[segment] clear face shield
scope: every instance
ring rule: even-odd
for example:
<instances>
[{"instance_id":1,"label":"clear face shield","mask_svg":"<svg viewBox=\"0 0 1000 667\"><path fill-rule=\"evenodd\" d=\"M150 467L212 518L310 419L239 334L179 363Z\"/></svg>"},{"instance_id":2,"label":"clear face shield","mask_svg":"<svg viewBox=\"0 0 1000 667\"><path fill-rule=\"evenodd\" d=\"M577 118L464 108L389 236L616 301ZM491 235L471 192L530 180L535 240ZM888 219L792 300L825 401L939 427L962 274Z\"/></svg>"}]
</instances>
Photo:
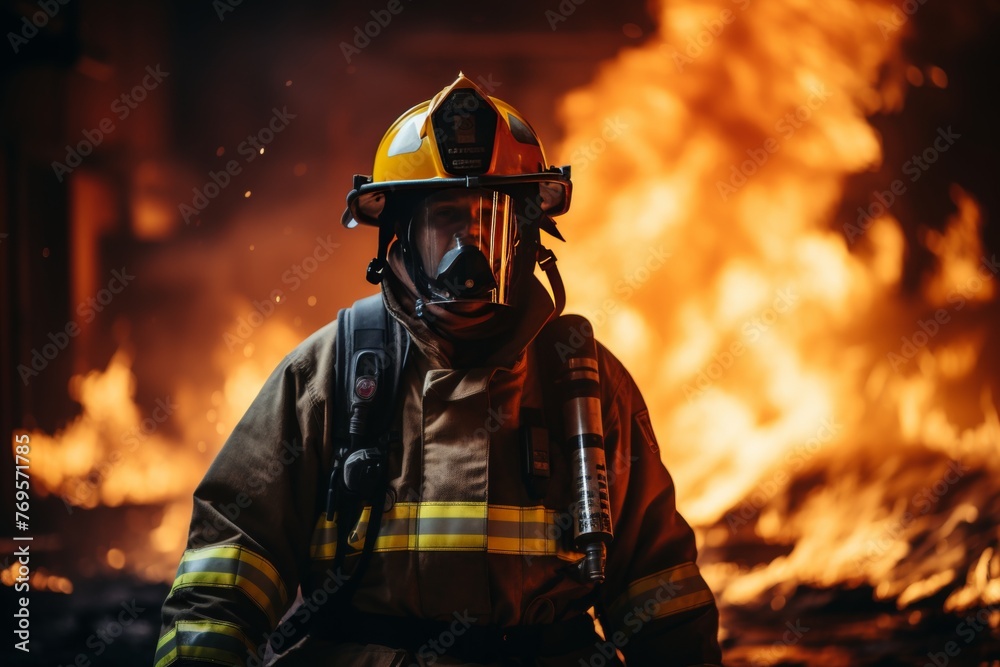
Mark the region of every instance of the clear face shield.
<instances>
[{"instance_id":1,"label":"clear face shield","mask_svg":"<svg viewBox=\"0 0 1000 667\"><path fill-rule=\"evenodd\" d=\"M457 303L510 305L515 249L519 241L517 222L510 196L492 190L456 188L439 191L425 198L415 211L410 229L410 245L418 254L417 272L423 274L421 282L428 293L430 304L453 304Z\"/></svg>"}]
</instances>

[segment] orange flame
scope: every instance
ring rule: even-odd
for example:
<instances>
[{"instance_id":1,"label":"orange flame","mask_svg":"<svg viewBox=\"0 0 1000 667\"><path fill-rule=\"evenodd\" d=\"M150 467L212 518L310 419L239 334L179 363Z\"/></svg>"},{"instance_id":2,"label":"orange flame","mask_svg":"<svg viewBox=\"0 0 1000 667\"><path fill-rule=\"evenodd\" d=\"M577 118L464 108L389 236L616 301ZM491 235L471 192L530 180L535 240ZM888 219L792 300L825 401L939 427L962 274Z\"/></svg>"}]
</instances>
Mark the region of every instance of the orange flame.
<instances>
[{"instance_id":1,"label":"orange flame","mask_svg":"<svg viewBox=\"0 0 1000 667\"><path fill-rule=\"evenodd\" d=\"M128 570L151 581L171 581L185 542L191 511L191 496L205 470L282 355L298 341L294 333L276 318L261 325L254 337L261 354L250 343L234 354L221 339L213 360L225 372L224 386L214 390L180 382L174 396L162 397L146 415L134 402L136 380L130 369L132 358L123 348L112 357L106 369L71 378L69 394L83 406L80 416L53 436L38 431L31 434L34 480L42 494L55 493L70 507L118 506L125 504L165 505L160 521L147 538L139 537L125 552L118 548L110 549L107 560L109 567Z\"/></svg>"},{"instance_id":2,"label":"orange flame","mask_svg":"<svg viewBox=\"0 0 1000 667\"><path fill-rule=\"evenodd\" d=\"M850 247L832 220L849 175L881 165L880 139L865 117L904 106L907 82L920 86L924 75L900 61L898 12L889 0L830 0L822 9L794 0L675 0L661 5L659 33L604 65L592 84L568 94L558 107L567 133L560 157L573 165L577 200L563 228L572 248L559 256L570 291L570 308L590 317L604 340L635 374L651 408L664 457L677 482L679 506L709 546L725 543L734 524L749 526L757 540L789 546L787 554L748 572L726 562L703 568L725 603L746 604L772 588L786 596L801 582L823 586L869 584L903 608L948 587L947 611L999 601L1000 549L947 540L976 522L981 511L969 498L994 497L1000 421L990 392L974 386L975 423L959 423L942 397L944 383L975 379L974 371L990 332L972 323L950 324L996 295L995 279L979 266L979 207L971 196L955 188L959 211L942 233L926 231L922 240L940 261L916 303L898 298L905 241L891 210L874 216L859 242ZM220 344L213 364L227 375L224 388L179 386L168 427L143 432L144 415L135 404L129 355L119 351L105 371L74 379L72 390L84 408L80 418L55 437L33 434L40 483L72 504L164 503L167 509L147 545L107 552L108 565L168 581L184 543L193 486L274 365L298 340L277 316L263 325L237 359ZM927 534L944 546L934 553L915 553L914 539ZM796 494L791 485L807 472L823 482ZM125 453L121 433L143 433L142 446ZM935 68L929 75L935 85L947 85L947 74ZM986 468L993 475L974 479L964 471ZM82 497L76 491L89 481L95 490ZM969 497L953 494L963 484Z\"/></svg>"},{"instance_id":3,"label":"orange flame","mask_svg":"<svg viewBox=\"0 0 1000 667\"><path fill-rule=\"evenodd\" d=\"M985 333L959 324L933 340L920 326L945 332L952 310L936 318L935 307L993 299L993 278L980 271L979 211L973 198L955 189L959 212L942 234L927 231L925 242L941 261L922 304L902 304L898 297L904 240L889 210L874 218L854 252L831 222L849 175L881 164L881 142L865 116L903 107L907 73L899 55L900 30L890 2L840 0L826 5L819 21L811 5L784 0L682 1L663 4L659 34L607 64L591 85L567 95L559 109L568 131L560 156L574 163L577 199L564 229L574 251L560 254L573 308L589 316L605 341L635 373L651 407L665 458L677 481L680 509L695 524L710 526L743 500L753 517L726 516L752 525L761 541L794 545L790 553L749 574L726 564L705 568L726 602L745 603L773 587L869 583L904 607L958 580L966 556L957 549L912 564L909 540L927 529L940 537L977 517L969 502L939 503L934 513L904 521L908 498L947 469L930 466L895 483L889 476L905 468L905 444L936 450L968 466L993 467L999 428L991 395L981 393L982 423L969 428L953 424L938 388L944 380L969 376L981 351ZM994 599L992 552L984 552L948 604L957 608ZM802 471L824 469L842 472L789 507L789 483ZM885 460L881 468L866 473L856 465L875 442ZM897 329L900 351L886 355L875 339ZM727 540L725 527L701 535L715 545ZM886 498L901 499L887 513Z\"/></svg>"}]
</instances>

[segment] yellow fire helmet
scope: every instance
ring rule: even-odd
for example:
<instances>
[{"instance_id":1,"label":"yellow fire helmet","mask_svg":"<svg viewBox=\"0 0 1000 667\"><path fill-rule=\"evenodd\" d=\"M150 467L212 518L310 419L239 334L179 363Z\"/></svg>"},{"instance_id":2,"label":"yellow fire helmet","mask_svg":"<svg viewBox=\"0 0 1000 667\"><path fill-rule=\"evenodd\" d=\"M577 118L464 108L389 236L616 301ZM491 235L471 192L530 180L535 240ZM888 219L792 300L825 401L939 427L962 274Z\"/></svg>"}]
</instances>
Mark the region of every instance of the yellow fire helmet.
<instances>
[{"instance_id":1,"label":"yellow fire helmet","mask_svg":"<svg viewBox=\"0 0 1000 667\"><path fill-rule=\"evenodd\" d=\"M538 230L543 230L563 241L552 217L565 213L570 207L572 188L569 166L548 166L540 140L525 118L509 104L487 94L474 82L460 73L457 79L432 98L410 109L397 119L383 137L377 151L372 175L356 175L341 222L349 229L361 224L379 227L378 254L368 266L367 279L377 285L385 274L387 249L395 235L405 241L414 204L437 191L456 188L494 191L509 198L517 218L522 242L527 241L525 251L535 250L531 265L537 259L552 281L555 256L538 243Z\"/></svg>"}]
</instances>

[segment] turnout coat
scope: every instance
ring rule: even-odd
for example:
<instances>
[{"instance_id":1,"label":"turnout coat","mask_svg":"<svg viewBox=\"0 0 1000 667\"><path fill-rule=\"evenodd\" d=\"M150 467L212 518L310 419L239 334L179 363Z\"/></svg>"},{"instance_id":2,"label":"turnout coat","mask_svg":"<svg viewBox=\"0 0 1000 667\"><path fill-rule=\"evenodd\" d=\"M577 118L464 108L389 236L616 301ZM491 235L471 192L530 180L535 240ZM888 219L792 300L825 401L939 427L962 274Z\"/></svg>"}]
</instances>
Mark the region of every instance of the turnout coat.
<instances>
[{"instance_id":1,"label":"turnout coat","mask_svg":"<svg viewBox=\"0 0 1000 667\"><path fill-rule=\"evenodd\" d=\"M719 664L718 613L712 594L698 571L693 531L675 509L674 485L662 462L644 399L627 371L609 351L599 345L600 384L614 539L608 549L606 580L600 585L579 580L575 568L584 555L573 551L570 505L573 501L567 456L556 441L551 448L551 477L545 497L533 497L526 486L517 429L526 408L545 409L547 392L534 339L552 312L552 303L535 279L518 325L480 367L451 368L449 345L413 316L412 298L393 281L382 284L386 308L408 330L413 344L400 382L400 406L395 423L402 438L390 450L385 510L372 557L352 602L358 612L446 622L456 636L472 625L519 626L557 623L593 611L603 630L557 656L536 658L534 665L617 665L619 650L629 666ZM464 664L447 654L448 635L437 644L406 650L318 631L290 648L291 621L312 621L343 583L345 572L334 571L338 526L324 514L332 455L332 425L347 416L335 414L335 322L300 343L276 368L196 489L188 544L163 611L163 627L155 659L155 667L193 664L264 665L268 640L283 653L277 665L361 665ZM365 541L367 510L351 530L344 569L348 575ZM494 664L532 664L500 659Z\"/></svg>"}]
</instances>

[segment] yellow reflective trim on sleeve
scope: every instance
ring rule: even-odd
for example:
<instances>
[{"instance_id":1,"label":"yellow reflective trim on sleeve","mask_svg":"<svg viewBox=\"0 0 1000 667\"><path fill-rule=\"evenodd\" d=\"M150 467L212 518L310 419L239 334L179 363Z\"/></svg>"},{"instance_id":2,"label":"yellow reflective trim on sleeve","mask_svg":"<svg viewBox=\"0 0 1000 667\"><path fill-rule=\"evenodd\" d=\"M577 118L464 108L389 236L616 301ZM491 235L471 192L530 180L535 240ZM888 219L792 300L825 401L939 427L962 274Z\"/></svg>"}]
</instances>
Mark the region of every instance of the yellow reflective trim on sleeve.
<instances>
[{"instance_id":1,"label":"yellow reflective trim on sleeve","mask_svg":"<svg viewBox=\"0 0 1000 667\"><path fill-rule=\"evenodd\" d=\"M227 665L236 665L241 667L246 664L245 655L235 651L237 644L252 655L256 649L239 627L230 623L219 621L198 620L200 621L178 621L173 628L162 636L157 644L154 667L166 667L181 658L188 657L210 660ZM216 646L192 644L186 642L185 637L191 634ZM232 648L223 648L220 644L226 644Z\"/></svg>"},{"instance_id":2,"label":"yellow reflective trim on sleeve","mask_svg":"<svg viewBox=\"0 0 1000 667\"><path fill-rule=\"evenodd\" d=\"M194 572L182 575L176 578L173 585L174 589L193 586L211 586L237 588L243 591L268 617L274 623L278 622L277 615L271 604L269 597L253 582L243 577L223 572Z\"/></svg>"},{"instance_id":3,"label":"yellow reflective trim on sleeve","mask_svg":"<svg viewBox=\"0 0 1000 667\"><path fill-rule=\"evenodd\" d=\"M276 624L288 604L288 596L283 582L274 566L264 558L240 545L225 545L187 550L182 558L172 589L197 586L210 586L236 588L241 591L259 607L272 623Z\"/></svg>"},{"instance_id":4,"label":"yellow reflective trim on sleeve","mask_svg":"<svg viewBox=\"0 0 1000 667\"><path fill-rule=\"evenodd\" d=\"M653 574L635 581L631 583L623 597L635 598L661 586L664 581L668 583L700 575L700 571L695 563L688 562Z\"/></svg>"},{"instance_id":5,"label":"yellow reflective trim on sleeve","mask_svg":"<svg viewBox=\"0 0 1000 667\"><path fill-rule=\"evenodd\" d=\"M157 643L156 654L158 657L162 650L168 646L168 644L173 643L176 635L176 626L162 636ZM177 657L176 647L172 647L166 654L156 660L153 667L165 667L175 660Z\"/></svg>"},{"instance_id":6,"label":"yellow reflective trim on sleeve","mask_svg":"<svg viewBox=\"0 0 1000 667\"><path fill-rule=\"evenodd\" d=\"M614 624L620 624L628 619L630 615L642 613L655 619L659 619L697 607L714 603L714 596L702 577L696 564L688 562L646 576L631 583L626 590L609 606L609 616Z\"/></svg>"},{"instance_id":7,"label":"yellow reflective trim on sleeve","mask_svg":"<svg viewBox=\"0 0 1000 667\"><path fill-rule=\"evenodd\" d=\"M653 618L661 618L697 607L713 603L714 601L714 596L710 590L706 588L687 595L680 596L669 601L670 602L661 603L654 614Z\"/></svg>"},{"instance_id":8,"label":"yellow reflective trim on sleeve","mask_svg":"<svg viewBox=\"0 0 1000 667\"><path fill-rule=\"evenodd\" d=\"M245 659L229 651L210 647L202 647L195 646L184 649L181 653L181 657L187 657L219 663L231 667L244 667L246 663Z\"/></svg>"},{"instance_id":9,"label":"yellow reflective trim on sleeve","mask_svg":"<svg viewBox=\"0 0 1000 667\"><path fill-rule=\"evenodd\" d=\"M235 545L226 545L215 547L205 547L186 551L181 562L206 558L228 558L249 564L265 574L278 590L281 596L280 602L284 605L288 603L288 597L283 580L275 567L266 559L243 546Z\"/></svg>"}]
</instances>

